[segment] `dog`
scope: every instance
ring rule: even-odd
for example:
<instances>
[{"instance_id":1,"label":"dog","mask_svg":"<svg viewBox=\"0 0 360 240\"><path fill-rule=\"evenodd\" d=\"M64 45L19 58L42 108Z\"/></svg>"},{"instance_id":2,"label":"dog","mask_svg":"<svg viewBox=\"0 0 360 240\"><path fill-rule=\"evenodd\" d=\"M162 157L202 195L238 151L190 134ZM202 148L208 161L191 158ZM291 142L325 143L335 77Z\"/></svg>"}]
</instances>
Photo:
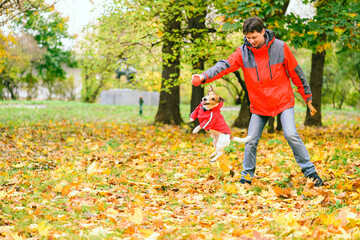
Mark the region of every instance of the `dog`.
<instances>
[{"instance_id":1,"label":"dog","mask_svg":"<svg viewBox=\"0 0 360 240\"><path fill-rule=\"evenodd\" d=\"M207 96L203 97L201 103L197 107L190 115L190 122L192 122L197 118L199 119L200 125L194 128L193 133L198 133L202 129L208 130L210 133L210 135L213 139L213 145L216 150L210 157L210 163L214 163L223 153L224 148L229 145L231 140L241 143L247 142L252 136L248 136L244 138L235 137L231 136L231 133L229 128L220 112L220 110L223 105L224 99L216 94L211 84Z\"/></svg>"}]
</instances>

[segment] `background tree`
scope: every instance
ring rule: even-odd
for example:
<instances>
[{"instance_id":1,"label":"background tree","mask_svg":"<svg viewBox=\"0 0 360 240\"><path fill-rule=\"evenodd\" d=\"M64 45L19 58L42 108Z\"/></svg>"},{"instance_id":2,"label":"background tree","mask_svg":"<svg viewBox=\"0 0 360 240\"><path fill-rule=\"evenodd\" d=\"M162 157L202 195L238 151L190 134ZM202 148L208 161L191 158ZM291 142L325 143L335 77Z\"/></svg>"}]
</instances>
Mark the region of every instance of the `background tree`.
<instances>
[{"instance_id":1,"label":"background tree","mask_svg":"<svg viewBox=\"0 0 360 240\"><path fill-rule=\"evenodd\" d=\"M1 0L0 3L0 26L3 26L10 21L17 17L18 17L22 16L25 12L30 11L41 11L48 8L52 8L56 1L53 1L51 5L44 5L44 1L42 0Z\"/></svg>"},{"instance_id":2,"label":"background tree","mask_svg":"<svg viewBox=\"0 0 360 240\"><path fill-rule=\"evenodd\" d=\"M43 86L47 88L49 92L48 98L51 98L54 92L55 82L58 81L64 81L66 78L66 73L64 69L65 66L74 67L76 66L75 56L71 51L64 49L63 40L72 38L67 32L68 25L67 24L68 19L61 17L60 13L51 8L45 8L42 12L26 10L16 23L17 27L19 27L26 33L34 37L40 48L44 50L44 61L38 62L35 67L42 81Z\"/></svg>"},{"instance_id":3,"label":"background tree","mask_svg":"<svg viewBox=\"0 0 360 240\"><path fill-rule=\"evenodd\" d=\"M162 39L162 79L160 97L158 110L155 118L155 122L175 125L179 125L183 121L181 117L179 103L180 105L180 88L179 84L180 68L180 58L182 38L181 30L182 12L182 4L173 4L172 1L166 1L161 5L164 7L164 11L160 12L159 17L162 23L161 30L163 32Z\"/></svg>"},{"instance_id":4,"label":"background tree","mask_svg":"<svg viewBox=\"0 0 360 240\"><path fill-rule=\"evenodd\" d=\"M339 41L343 51L350 49L359 50L360 42L359 23L360 17L358 13L360 12L360 4L354 1L326 0L319 1L311 0L310 2L316 7L316 15L311 19L305 18L301 18L292 14L292 20L295 16L296 20L288 21L292 34L292 44L296 47L304 47L312 50L310 85L313 95L313 106L317 109L318 113L312 117L308 108L305 120L305 125L318 126L322 126L321 115L322 91L323 84L324 68L326 51L332 48L331 42ZM303 1L307 3L310 1Z\"/></svg>"},{"instance_id":5,"label":"background tree","mask_svg":"<svg viewBox=\"0 0 360 240\"><path fill-rule=\"evenodd\" d=\"M9 34L8 35L4 35L0 29L0 98L3 99L6 97L6 89L12 98L12 99L16 99L17 97L14 91L15 91L14 86L14 81L10 74L13 64L10 64L10 62L13 62L16 57L13 56L10 51L11 47L16 43L16 39L13 35Z\"/></svg>"},{"instance_id":6,"label":"background tree","mask_svg":"<svg viewBox=\"0 0 360 240\"><path fill-rule=\"evenodd\" d=\"M38 44L33 37L25 33L21 33L17 39L17 43L13 45L12 53L17 57L14 60L17 67L17 72L16 77L19 83L17 87L20 89L25 89L27 94L27 100L37 97L39 86L40 81L35 70L36 66L41 63L44 59L44 54L46 50L39 47Z\"/></svg>"}]
</instances>

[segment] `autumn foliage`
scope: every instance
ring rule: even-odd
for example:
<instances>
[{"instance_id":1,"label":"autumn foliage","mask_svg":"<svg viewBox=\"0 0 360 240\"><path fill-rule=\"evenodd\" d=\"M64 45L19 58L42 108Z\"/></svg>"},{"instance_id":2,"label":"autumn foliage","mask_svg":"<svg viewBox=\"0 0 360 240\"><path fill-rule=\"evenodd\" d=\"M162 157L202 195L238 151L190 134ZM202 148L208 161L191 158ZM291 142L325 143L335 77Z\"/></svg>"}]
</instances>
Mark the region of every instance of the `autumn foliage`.
<instances>
[{"instance_id":1,"label":"autumn foliage","mask_svg":"<svg viewBox=\"0 0 360 240\"><path fill-rule=\"evenodd\" d=\"M258 147L256 177L251 186L239 184L244 144L232 143L216 164L211 165L207 162L213 150L209 136L204 134L196 135L190 134L187 127L140 125L110 122L63 121L45 121L34 124L25 124L15 127L3 126L0 135L0 236L6 239L42 238L49 239L227 239L360 239L360 133L359 124L336 122L324 128L299 128L299 132L307 147L318 172L326 182L325 186L316 189L313 182L304 178L292 155L291 150L281 132L270 134L264 133ZM241 137L246 135L245 130L233 129L234 134ZM230 169L236 173L233 178L229 173ZM359 116L355 116L355 123L360 121Z\"/></svg>"}]
</instances>

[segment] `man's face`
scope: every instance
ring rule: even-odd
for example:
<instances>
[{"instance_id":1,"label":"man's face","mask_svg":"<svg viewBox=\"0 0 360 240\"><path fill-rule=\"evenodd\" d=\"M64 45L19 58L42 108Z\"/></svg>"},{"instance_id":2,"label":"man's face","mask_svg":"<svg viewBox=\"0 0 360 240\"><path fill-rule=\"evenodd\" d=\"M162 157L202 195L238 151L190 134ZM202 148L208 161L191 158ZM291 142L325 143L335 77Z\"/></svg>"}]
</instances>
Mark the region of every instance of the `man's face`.
<instances>
[{"instance_id":1,"label":"man's face","mask_svg":"<svg viewBox=\"0 0 360 240\"><path fill-rule=\"evenodd\" d=\"M264 36L265 32L265 29L263 29L261 33L257 32L258 31L251 32L246 34L246 37L250 44L255 48L261 47L264 44L265 40Z\"/></svg>"}]
</instances>

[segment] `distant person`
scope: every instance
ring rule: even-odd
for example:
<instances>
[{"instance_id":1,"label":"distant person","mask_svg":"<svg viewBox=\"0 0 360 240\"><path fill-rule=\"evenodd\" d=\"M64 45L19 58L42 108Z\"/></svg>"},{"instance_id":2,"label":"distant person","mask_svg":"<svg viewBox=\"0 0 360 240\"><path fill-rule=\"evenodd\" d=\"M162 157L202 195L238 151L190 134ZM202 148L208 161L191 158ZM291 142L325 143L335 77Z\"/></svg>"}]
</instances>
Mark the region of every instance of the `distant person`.
<instances>
[{"instance_id":1,"label":"distant person","mask_svg":"<svg viewBox=\"0 0 360 240\"><path fill-rule=\"evenodd\" d=\"M293 152L294 156L304 175L308 178L312 179L317 187L323 185L323 181L316 172L314 164L310 160L310 156L296 129L294 114L294 95L289 77L297 87L298 91L311 109L312 93L304 74L297 62L290 49L286 43L275 38L275 33L264 28L263 21L257 17L251 17L246 19L243 26L244 44L237 48L235 52L229 56L227 60L221 60L214 66L202 73L193 75L192 79L192 83L196 86L214 81L242 67L250 101L251 120L248 129L248 134L252 137L246 144L240 183L244 184L247 183L250 185L255 173L257 149L258 144L264 128L269 118L279 115L283 129L284 135Z\"/></svg>"},{"instance_id":2,"label":"distant person","mask_svg":"<svg viewBox=\"0 0 360 240\"><path fill-rule=\"evenodd\" d=\"M143 113L143 105L144 101L142 96L140 96L139 101L139 113L141 117Z\"/></svg>"}]
</instances>

